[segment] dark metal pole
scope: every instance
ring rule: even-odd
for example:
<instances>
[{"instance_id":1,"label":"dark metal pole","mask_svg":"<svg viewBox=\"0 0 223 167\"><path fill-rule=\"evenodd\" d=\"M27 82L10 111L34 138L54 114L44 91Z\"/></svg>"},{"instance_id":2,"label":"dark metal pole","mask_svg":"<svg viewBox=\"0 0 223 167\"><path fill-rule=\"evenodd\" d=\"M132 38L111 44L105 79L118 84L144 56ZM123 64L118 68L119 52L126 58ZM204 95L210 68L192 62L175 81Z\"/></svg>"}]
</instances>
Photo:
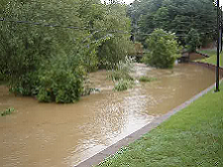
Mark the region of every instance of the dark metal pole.
<instances>
[{"instance_id":1,"label":"dark metal pole","mask_svg":"<svg viewBox=\"0 0 223 167\"><path fill-rule=\"evenodd\" d=\"M216 88L215 92L219 92L220 91L219 88L219 48L220 38L219 40L220 33L219 28L220 28L219 24L220 26L220 20L219 16L220 18L219 10L220 12L219 8L220 10L219 5L219 0L217 0L217 59L216 74Z\"/></svg>"},{"instance_id":2,"label":"dark metal pole","mask_svg":"<svg viewBox=\"0 0 223 167\"><path fill-rule=\"evenodd\" d=\"M221 53L223 49L223 13L222 9L223 9L221 5ZM221 57L222 59L222 66L223 64L223 57ZM219 61L221 61L220 59Z\"/></svg>"},{"instance_id":3,"label":"dark metal pole","mask_svg":"<svg viewBox=\"0 0 223 167\"><path fill-rule=\"evenodd\" d=\"M222 35L223 30L222 32L223 25L221 24L223 23L222 20L222 5L220 8L220 32L221 36L220 34L220 39L221 43L220 41L221 45L220 44L221 47L220 52L222 52L223 46L223 42L222 44L223 40L222 42L223 33Z\"/></svg>"}]
</instances>

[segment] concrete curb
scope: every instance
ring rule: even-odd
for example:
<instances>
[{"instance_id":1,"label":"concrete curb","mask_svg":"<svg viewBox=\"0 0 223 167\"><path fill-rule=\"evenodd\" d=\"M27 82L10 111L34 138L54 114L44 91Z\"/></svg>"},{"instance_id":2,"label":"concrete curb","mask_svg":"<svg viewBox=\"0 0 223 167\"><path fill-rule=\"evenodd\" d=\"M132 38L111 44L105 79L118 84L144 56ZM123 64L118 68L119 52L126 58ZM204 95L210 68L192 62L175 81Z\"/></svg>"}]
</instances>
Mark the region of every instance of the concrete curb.
<instances>
[{"instance_id":1,"label":"concrete curb","mask_svg":"<svg viewBox=\"0 0 223 167\"><path fill-rule=\"evenodd\" d=\"M196 100L207 93L215 87L215 84L205 90L200 93L196 95L192 98L181 105L172 110L166 114L156 119L142 128L133 133L122 139L116 143L110 146L98 153L86 160L82 162L76 166L74 167L88 167L96 165L103 161L105 158L111 155L116 153L121 147L126 146L140 138L145 134L149 132L165 121L169 119L170 117L188 106Z\"/></svg>"}]
</instances>

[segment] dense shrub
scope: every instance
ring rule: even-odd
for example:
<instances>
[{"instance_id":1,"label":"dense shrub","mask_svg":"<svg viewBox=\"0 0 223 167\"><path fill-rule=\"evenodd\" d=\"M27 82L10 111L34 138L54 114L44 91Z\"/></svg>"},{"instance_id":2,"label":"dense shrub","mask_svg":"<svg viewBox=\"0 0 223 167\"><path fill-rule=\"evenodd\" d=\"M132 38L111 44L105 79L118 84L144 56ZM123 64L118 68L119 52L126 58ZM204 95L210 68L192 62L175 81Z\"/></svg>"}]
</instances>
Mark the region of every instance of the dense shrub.
<instances>
[{"instance_id":1,"label":"dense shrub","mask_svg":"<svg viewBox=\"0 0 223 167\"><path fill-rule=\"evenodd\" d=\"M144 59L145 63L150 64L148 65L154 66L160 68L172 68L177 57L178 56L179 48L177 41L175 39L175 35L170 33L168 33L161 29L156 29L147 40L147 42L148 48L150 52L148 53Z\"/></svg>"},{"instance_id":2,"label":"dense shrub","mask_svg":"<svg viewBox=\"0 0 223 167\"><path fill-rule=\"evenodd\" d=\"M42 75L40 76L39 91L37 97L39 101L48 102L54 101L58 103L70 103L79 100L83 90L83 77L85 73L85 71L78 61L78 58L72 56L70 57L66 55L58 57L54 57L45 68L43 71ZM74 60L77 59L76 61Z\"/></svg>"},{"instance_id":3,"label":"dense shrub","mask_svg":"<svg viewBox=\"0 0 223 167\"><path fill-rule=\"evenodd\" d=\"M42 76L41 77L40 82L40 86L39 91L37 97L39 101L45 102L49 102L54 101L58 103L70 103L79 100L80 96L82 92L82 79L77 77L78 76L73 75L72 71L68 70L49 70L51 71L47 72Z\"/></svg>"}]
</instances>

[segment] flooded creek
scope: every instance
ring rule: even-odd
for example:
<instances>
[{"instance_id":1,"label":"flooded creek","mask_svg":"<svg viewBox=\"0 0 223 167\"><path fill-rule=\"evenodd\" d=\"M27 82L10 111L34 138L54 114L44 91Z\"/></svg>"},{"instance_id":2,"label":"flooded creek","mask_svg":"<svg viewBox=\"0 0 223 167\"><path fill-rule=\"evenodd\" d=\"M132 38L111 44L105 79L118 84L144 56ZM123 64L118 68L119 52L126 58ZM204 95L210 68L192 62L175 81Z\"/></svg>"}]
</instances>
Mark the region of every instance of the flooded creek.
<instances>
[{"instance_id":1,"label":"flooded creek","mask_svg":"<svg viewBox=\"0 0 223 167\"><path fill-rule=\"evenodd\" d=\"M1 111L9 107L14 107L16 111L11 115L4 117L0 117L0 147L1 153L0 166L7 167L38 167L42 166L47 167L70 167L75 165L88 158L149 123L154 119L176 107L208 87L214 83L215 77L214 72L208 69L199 66L188 64L181 64L177 65L171 70L153 69L141 64L136 64L134 74L136 78L144 75L157 78L157 80L150 83L143 83L136 80L136 82L133 88L123 92L116 92L112 91L113 85L112 81L106 80L106 71L100 71L93 73L89 76L93 86L101 90L101 92L84 97L78 103L62 105L39 103L35 99L26 97L16 97L8 92L5 86L0 86L0 109Z\"/></svg>"}]
</instances>

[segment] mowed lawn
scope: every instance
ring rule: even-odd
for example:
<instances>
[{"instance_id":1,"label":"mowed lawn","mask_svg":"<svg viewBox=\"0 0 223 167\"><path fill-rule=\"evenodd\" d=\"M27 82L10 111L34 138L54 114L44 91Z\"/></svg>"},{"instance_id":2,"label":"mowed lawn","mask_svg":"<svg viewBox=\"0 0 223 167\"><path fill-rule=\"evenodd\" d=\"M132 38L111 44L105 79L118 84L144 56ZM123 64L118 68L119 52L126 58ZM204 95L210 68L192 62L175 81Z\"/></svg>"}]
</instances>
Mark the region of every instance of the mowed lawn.
<instances>
[{"instance_id":1,"label":"mowed lawn","mask_svg":"<svg viewBox=\"0 0 223 167\"><path fill-rule=\"evenodd\" d=\"M199 52L206 54L210 56L209 58L201 59L203 60L198 60L198 61L207 63L216 65L217 59L217 55L216 57L217 54L215 49L208 49L206 50L200 50ZM220 66L223 67L223 51L220 55Z\"/></svg>"},{"instance_id":2,"label":"mowed lawn","mask_svg":"<svg viewBox=\"0 0 223 167\"><path fill-rule=\"evenodd\" d=\"M195 101L189 106L170 118L170 119L163 123L157 128L145 135L140 139L126 147L119 150L119 152L114 155L109 157L97 167L147 167L149 166L154 167L192 167L197 166L208 167L212 167L216 166L223 167L223 83L220 84L221 92L215 93L212 91Z\"/></svg>"}]
</instances>

